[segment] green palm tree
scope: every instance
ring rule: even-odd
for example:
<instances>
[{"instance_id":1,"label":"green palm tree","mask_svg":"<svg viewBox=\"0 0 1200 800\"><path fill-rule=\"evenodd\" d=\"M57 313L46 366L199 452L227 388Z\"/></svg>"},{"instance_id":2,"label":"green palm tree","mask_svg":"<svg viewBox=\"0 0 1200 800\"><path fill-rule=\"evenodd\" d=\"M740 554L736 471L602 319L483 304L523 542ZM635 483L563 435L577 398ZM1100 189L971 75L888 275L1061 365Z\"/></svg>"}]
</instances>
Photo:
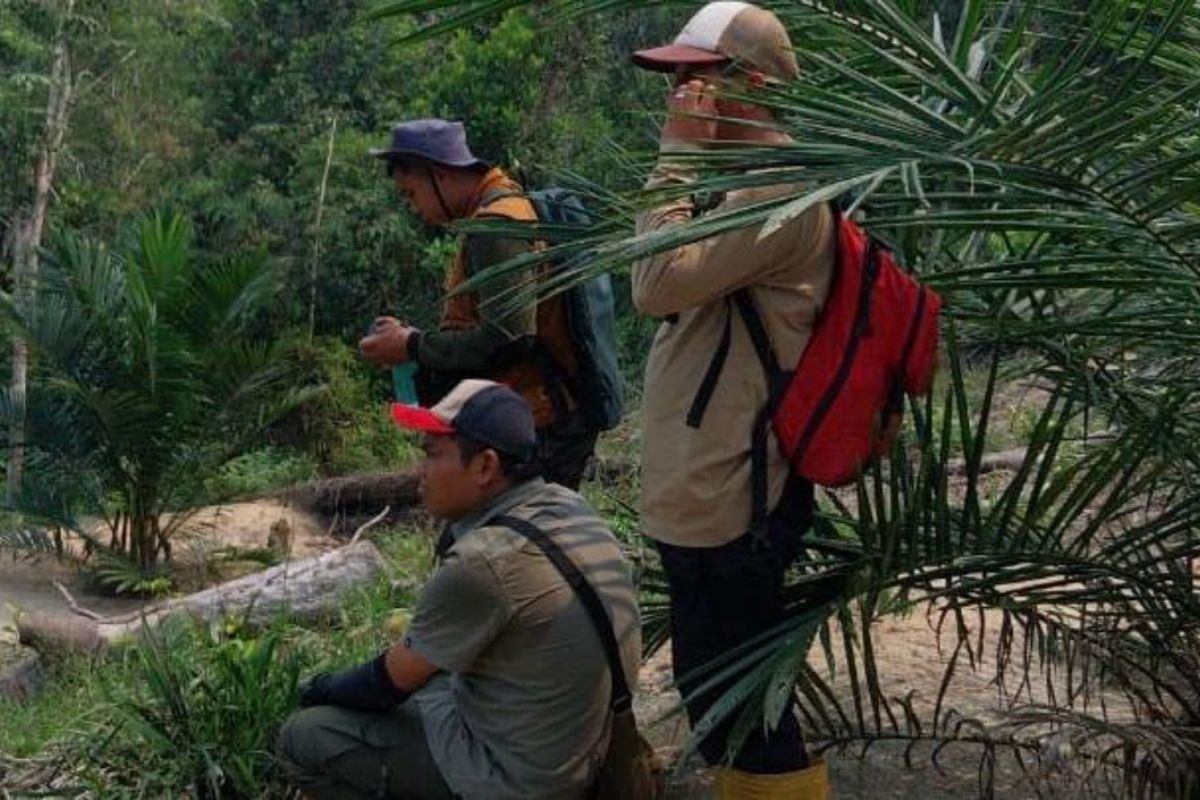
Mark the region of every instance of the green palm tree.
<instances>
[{"instance_id":1,"label":"green palm tree","mask_svg":"<svg viewBox=\"0 0 1200 800\"><path fill-rule=\"evenodd\" d=\"M25 417L28 479L16 510L27 524L18 531L0 532L0 545L46 546L46 537L29 532L36 524L73 530L95 548L129 559L142 571L171 556L171 535L187 518L188 490L195 486L195 476L208 473L254 444L265 427L305 398L310 390L296 385L284 341L258 335L256 315L280 288L275 271L262 254L209 266L192 254L192 229L181 215L154 215L129 232L117 250L68 235L46 253L44 275L31 302L3 297L3 310L29 341L35 359L25 408L6 395L0 398L0 417ZM110 532L108 542L97 539L87 520L103 519Z\"/></svg>"},{"instance_id":2,"label":"green palm tree","mask_svg":"<svg viewBox=\"0 0 1200 800\"><path fill-rule=\"evenodd\" d=\"M778 200L645 235L632 235L632 215L663 197L609 197L604 222L573 237L547 230L562 242L546 255L566 261L555 290L594 271L623 269L639 257L745 225L769 229L818 203L840 198L926 282L945 296L945 370L933 397L912 403L904 439L851 493L825 493L825 513L803 540L808 554L793 583L789 620L696 676L683 676L684 691L724 693L700 728L739 713L738 731L776 724L788 693L796 693L812 736L832 746L886 740L979 745L983 793L990 793L996 749L1008 749L1035 772L1048 751L1068 750L1091 777L1120 772L1130 795L1196 796L1200 755L1200 600L1196 577L1200 496L1193 486L1200 461L1200 104L1200 9L1192 0L1064 2L958 2L944 16L918 0L766 1L790 26L804 78L773 92L769 101L795 142L784 147L695 152L701 183L685 190L729 191L763 182L803 187ZM952 652L939 697L924 705L881 690L871 624L915 603L940 620ZM944 706L945 691L957 671L977 663L983 611L998 619L997 676L1011 709L1002 724L965 719ZM1045 393L1021 458L999 483L983 474L998 414L996 388L1019 378ZM428 36L525 3L515 0L402 0L381 5L380 14L444 12L422 32ZM644 5L620 0L569 0L539 4L545 13L578 14ZM1031 674L1065 681L1069 691L1035 703L1026 683ZM849 691L837 691L807 661L815 648L838 666ZM1110 714L1100 695L1108 690L1125 694L1128 715ZM968 393L966 374L974 368L986 376L981 394ZM648 623L662 622L664 599L647 598ZM1026 681L1003 683L1013 667Z\"/></svg>"}]
</instances>

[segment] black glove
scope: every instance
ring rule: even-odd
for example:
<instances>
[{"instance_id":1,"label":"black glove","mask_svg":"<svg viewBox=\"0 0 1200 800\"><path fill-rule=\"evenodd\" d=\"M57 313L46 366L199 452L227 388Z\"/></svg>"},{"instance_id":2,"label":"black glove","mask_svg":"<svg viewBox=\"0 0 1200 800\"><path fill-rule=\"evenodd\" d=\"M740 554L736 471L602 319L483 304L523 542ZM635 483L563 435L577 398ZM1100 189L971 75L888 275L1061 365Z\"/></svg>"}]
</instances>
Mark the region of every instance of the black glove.
<instances>
[{"instance_id":1,"label":"black glove","mask_svg":"<svg viewBox=\"0 0 1200 800\"><path fill-rule=\"evenodd\" d=\"M371 661L335 674L322 673L315 676L301 686L299 694L299 706L332 705L362 711L382 711L392 709L408 698L410 693L395 686L386 670L386 652Z\"/></svg>"}]
</instances>

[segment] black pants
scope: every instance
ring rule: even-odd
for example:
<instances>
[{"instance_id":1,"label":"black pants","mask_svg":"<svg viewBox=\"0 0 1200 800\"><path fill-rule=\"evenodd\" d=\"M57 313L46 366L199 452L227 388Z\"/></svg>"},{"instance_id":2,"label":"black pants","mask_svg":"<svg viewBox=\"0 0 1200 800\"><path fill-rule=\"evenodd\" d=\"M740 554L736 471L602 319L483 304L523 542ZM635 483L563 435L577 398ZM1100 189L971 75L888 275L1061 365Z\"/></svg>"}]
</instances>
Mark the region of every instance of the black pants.
<instances>
[{"instance_id":1,"label":"black pants","mask_svg":"<svg viewBox=\"0 0 1200 800\"><path fill-rule=\"evenodd\" d=\"M538 430L538 456L543 476L547 481L559 484L573 490L578 489L593 458L598 432L584 421L581 416L574 415L566 423L558 423Z\"/></svg>"},{"instance_id":2,"label":"black pants","mask_svg":"<svg viewBox=\"0 0 1200 800\"><path fill-rule=\"evenodd\" d=\"M688 716L693 728L738 676L696 698L687 699L692 689L708 680L710 672L686 683L688 673L778 623L782 615L782 588L786 570L797 557L800 536L812 521L813 491L809 483L791 479L780 502L770 516L768 526L769 547L757 546L749 533L717 548L690 548L657 543L669 587L673 669L685 699ZM789 702L777 728L767 737L759 724L746 740L732 763L735 768L755 774L773 774L804 769L809 763L793 702ZM735 710L699 744L700 753L711 766L727 761L728 737L740 711Z\"/></svg>"}]
</instances>

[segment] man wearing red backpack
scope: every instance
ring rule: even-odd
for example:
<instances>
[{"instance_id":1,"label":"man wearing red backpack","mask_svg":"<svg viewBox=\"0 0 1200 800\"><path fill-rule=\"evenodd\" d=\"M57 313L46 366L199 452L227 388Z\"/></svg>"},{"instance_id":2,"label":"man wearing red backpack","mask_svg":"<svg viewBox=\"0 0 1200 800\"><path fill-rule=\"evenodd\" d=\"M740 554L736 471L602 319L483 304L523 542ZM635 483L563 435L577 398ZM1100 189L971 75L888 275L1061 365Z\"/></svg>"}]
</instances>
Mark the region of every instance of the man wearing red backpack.
<instances>
[{"instance_id":1,"label":"man wearing red backpack","mask_svg":"<svg viewBox=\"0 0 1200 800\"><path fill-rule=\"evenodd\" d=\"M672 662L694 727L722 692L687 697L706 677L688 682L689 673L776 624L781 619L783 578L813 513L813 486L791 473L763 418L770 391L754 338L765 339L781 364L797 364L828 291L835 256L836 220L828 206L819 203L759 242L760 225L725 233L642 260L633 271L633 300L641 312L664 318L649 355L645 376L641 514L644 532L656 541L671 590ZM795 80L799 71L786 31L774 14L743 2L713 2L696 13L671 45L635 53L636 65L674 75L659 159L646 187L659 191L695 182L695 170L679 152L723 145L786 146L789 142L767 107L753 102L770 84ZM817 798L826 796L824 764L808 757L793 708L787 708L776 728L765 735L758 725L731 761L726 758L732 718L701 741L700 750L710 764L723 764L717 775L717 797ZM713 202L689 194L664 203L639 217L638 233L664 231L701 215L716 214L795 193L799 187L784 185L732 191ZM750 299L762 324L755 332L734 309L737 295Z\"/></svg>"}]
</instances>

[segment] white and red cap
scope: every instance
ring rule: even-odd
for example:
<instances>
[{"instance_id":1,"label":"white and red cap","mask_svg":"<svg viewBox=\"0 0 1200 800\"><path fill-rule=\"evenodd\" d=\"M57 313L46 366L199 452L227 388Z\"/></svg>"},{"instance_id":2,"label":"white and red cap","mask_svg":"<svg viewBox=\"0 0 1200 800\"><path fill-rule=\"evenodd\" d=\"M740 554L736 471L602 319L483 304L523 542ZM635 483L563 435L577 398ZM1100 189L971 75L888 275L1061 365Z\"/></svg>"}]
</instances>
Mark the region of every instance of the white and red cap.
<instances>
[{"instance_id":1,"label":"white and red cap","mask_svg":"<svg viewBox=\"0 0 1200 800\"><path fill-rule=\"evenodd\" d=\"M462 381L432 408L392 404L392 418L401 428L438 435L463 435L494 449L528 462L535 457L537 442L533 416L525 400L508 386L490 381L473 379Z\"/></svg>"},{"instance_id":2,"label":"white and red cap","mask_svg":"<svg viewBox=\"0 0 1200 800\"><path fill-rule=\"evenodd\" d=\"M633 58L637 65L654 71L671 72L679 66L703 66L731 62L761 71L770 77L784 81L795 79L800 72L786 29L772 12L749 3L722 1L708 3L694 15L670 45L635 52Z\"/></svg>"}]
</instances>

